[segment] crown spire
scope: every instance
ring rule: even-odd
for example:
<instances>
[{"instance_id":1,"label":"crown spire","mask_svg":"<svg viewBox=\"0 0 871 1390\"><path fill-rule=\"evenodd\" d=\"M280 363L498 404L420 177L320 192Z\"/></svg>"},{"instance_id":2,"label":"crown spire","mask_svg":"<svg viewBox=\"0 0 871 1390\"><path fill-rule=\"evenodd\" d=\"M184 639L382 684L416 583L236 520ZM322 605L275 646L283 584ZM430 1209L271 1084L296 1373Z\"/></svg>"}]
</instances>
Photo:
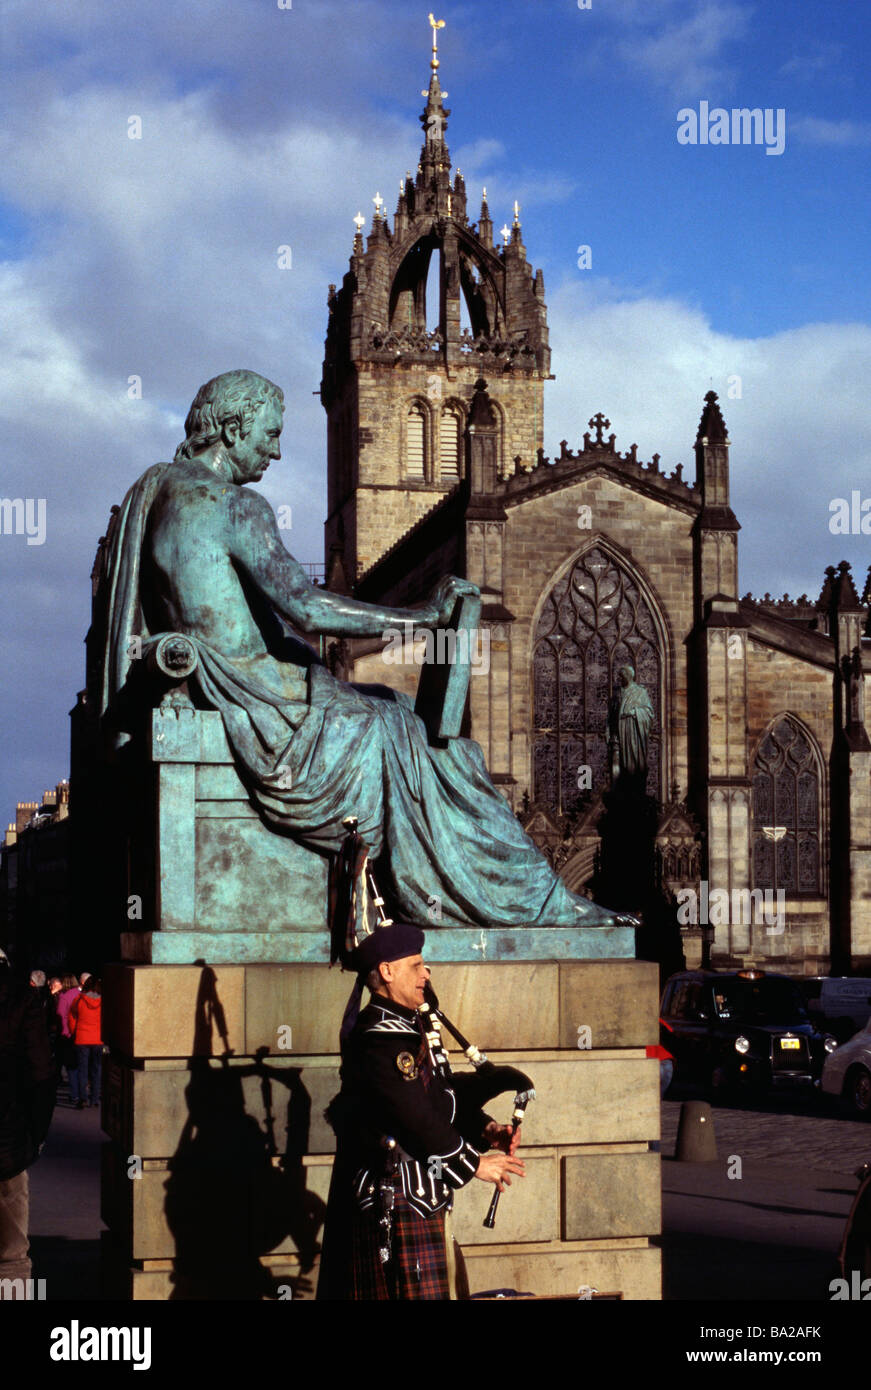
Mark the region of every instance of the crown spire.
<instances>
[{"instance_id":1,"label":"crown spire","mask_svg":"<svg viewBox=\"0 0 871 1390\"><path fill-rule=\"evenodd\" d=\"M428 89L421 92L427 99L426 106L420 118L425 135L419 168L419 180L421 175L427 183L434 175L438 183L446 183L450 166L450 156L445 140L447 121L450 111L443 103L448 94L441 89L438 73L439 63L437 45L437 31L445 25L445 20L437 20L431 12L428 19L432 28L432 43L431 74Z\"/></svg>"}]
</instances>

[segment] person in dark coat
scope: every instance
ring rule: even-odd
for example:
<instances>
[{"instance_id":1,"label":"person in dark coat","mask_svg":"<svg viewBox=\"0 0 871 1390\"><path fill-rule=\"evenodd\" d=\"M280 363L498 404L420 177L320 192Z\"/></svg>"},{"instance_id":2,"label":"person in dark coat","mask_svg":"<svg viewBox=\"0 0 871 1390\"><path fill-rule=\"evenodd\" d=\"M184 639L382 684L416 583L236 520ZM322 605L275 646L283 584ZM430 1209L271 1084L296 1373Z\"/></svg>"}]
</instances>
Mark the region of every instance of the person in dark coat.
<instances>
[{"instance_id":1,"label":"person in dark coat","mask_svg":"<svg viewBox=\"0 0 871 1390\"><path fill-rule=\"evenodd\" d=\"M28 1233L29 1213L29 1191L28 1168L37 1158L49 1128L55 1100L55 1073L50 1050L44 1011L35 989L15 978L8 966L0 962L0 1297L26 1297L26 1282L31 1276Z\"/></svg>"},{"instance_id":2,"label":"person in dark coat","mask_svg":"<svg viewBox=\"0 0 871 1390\"><path fill-rule=\"evenodd\" d=\"M424 1027L419 1011L430 972L422 960L423 930L404 922L378 928L353 953L359 979L344 1021L342 1033L342 1091L327 1113L337 1133L337 1153L327 1213L318 1298L329 1300L443 1300L463 1297L462 1260L446 1222L455 1191L476 1177L500 1187L525 1168L513 1155L520 1137L491 1119L474 1103L464 1103L464 1075L452 1076L445 1054ZM364 979L372 993L371 1001L354 1020Z\"/></svg>"}]
</instances>

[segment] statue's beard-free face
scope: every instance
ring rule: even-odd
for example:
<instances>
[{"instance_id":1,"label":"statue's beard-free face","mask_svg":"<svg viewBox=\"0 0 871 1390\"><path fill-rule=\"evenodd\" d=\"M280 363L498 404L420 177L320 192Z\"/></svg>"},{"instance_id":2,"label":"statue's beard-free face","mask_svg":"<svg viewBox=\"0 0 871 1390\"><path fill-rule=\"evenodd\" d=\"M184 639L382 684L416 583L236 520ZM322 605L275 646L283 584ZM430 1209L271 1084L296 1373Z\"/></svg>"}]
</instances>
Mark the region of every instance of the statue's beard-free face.
<instances>
[{"instance_id":1,"label":"statue's beard-free face","mask_svg":"<svg viewBox=\"0 0 871 1390\"><path fill-rule=\"evenodd\" d=\"M282 408L278 402L270 401L259 408L246 434L236 433L232 441L227 443L226 450L235 482L240 483L259 481L263 476L271 461L281 457L279 441L283 423Z\"/></svg>"}]
</instances>

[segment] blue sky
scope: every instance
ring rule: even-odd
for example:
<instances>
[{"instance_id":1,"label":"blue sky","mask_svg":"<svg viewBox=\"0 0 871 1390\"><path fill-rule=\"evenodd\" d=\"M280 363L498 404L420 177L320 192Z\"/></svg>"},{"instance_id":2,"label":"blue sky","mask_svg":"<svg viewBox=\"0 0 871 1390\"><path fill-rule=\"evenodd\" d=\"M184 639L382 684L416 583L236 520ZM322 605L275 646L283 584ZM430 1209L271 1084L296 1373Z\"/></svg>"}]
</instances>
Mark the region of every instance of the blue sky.
<instances>
[{"instance_id":1,"label":"blue sky","mask_svg":"<svg viewBox=\"0 0 871 1390\"><path fill-rule=\"evenodd\" d=\"M4 755L0 777L0 816L68 774L68 712L83 681L91 561L110 508L148 464L173 454L192 395L206 378L245 365L276 379L288 396L282 458L261 486L272 503L294 508L287 544L300 559L321 559L326 425L318 398L327 286L345 273L357 209L370 218L378 190L392 212L401 175L416 164L430 41L427 8L396 0L296 0L289 10L267 0L158 0L135 7L83 0L74 7L8 0L0 24L0 271L4 309L0 377L4 440L0 496L46 498L45 544L0 534ZM498 228L518 197L529 260L544 269L556 381L545 389L545 451L578 443L592 413L604 410L622 447L693 473L692 446L705 390L719 391L732 440L732 503L740 521L740 592L818 593L825 565L847 557L861 586L869 560L867 537L830 534L829 502L858 488L871 497L871 431L867 408L871 337L866 245L871 123L868 89L869 7L847 0L820 6L781 0L714 4L704 0L564 0L479 0L441 7L440 76L449 94L448 145L467 182L473 217L483 183ZM784 109L785 152L770 157L761 146L678 145L677 111L708 106ZM292 246L292 270L278 269L278 246ZM591 246L592 269L577 269L579 244ZM727 379L741 376L741 399L727 399ZM127 139L130 116L142 118L142 139ZM127 397L130 376L142 377L142 399Z\"/></svg>"}]
</instances>

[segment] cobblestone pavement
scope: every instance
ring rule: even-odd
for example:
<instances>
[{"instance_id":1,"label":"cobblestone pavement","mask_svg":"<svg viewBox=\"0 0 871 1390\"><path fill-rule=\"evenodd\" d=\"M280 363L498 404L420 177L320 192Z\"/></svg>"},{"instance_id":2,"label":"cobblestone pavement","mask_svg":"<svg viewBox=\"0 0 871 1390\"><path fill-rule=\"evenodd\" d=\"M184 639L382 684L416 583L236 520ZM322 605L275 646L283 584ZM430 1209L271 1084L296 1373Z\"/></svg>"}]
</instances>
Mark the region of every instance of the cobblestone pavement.
<instances>
[{"instance_id":1,"label":"cobblestone pavement","mask_svg":"<svg viewBox=\"0 0 871 1390\"><path fill-rule=\"evenodd\" d=\"M736 1153L745 1159L769 1160L780 1165L798 1161L805 1167L853 1176L859 1165L871 1159L871 1123L839 1118L824 1098L810 1097L806 1099L774 1096L757 1107L745 1106L731 1108L718 1104L712 1106L715 1133L720 1158ZM681 1106L680 1098L662 1102L662 1153L670 1157L674 1152ZM687 1090L686 1099L704 1097Z\"/></svg>"}]
</instances>

